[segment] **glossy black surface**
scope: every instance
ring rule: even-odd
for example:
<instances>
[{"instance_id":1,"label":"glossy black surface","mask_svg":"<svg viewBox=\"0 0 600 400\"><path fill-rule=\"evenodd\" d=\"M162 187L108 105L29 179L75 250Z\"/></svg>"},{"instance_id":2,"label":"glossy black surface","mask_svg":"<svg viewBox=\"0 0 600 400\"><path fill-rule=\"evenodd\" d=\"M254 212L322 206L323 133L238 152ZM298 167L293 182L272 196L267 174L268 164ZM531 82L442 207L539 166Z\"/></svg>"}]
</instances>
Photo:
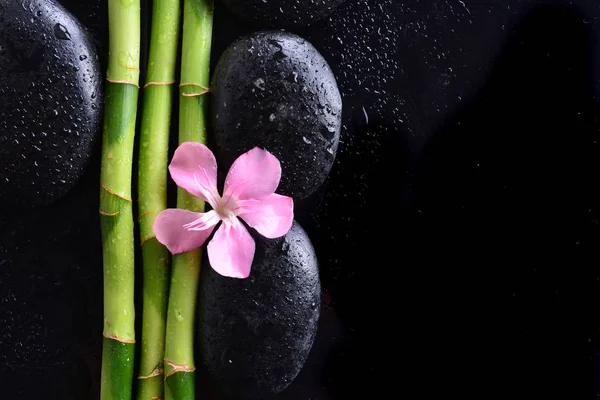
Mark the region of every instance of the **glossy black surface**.
<instances>
[{"instance_id":1,"label":"glossy black surface","mask_svg":"<svg viewBox=\"0 0 600 400\"><path fill-rule=\"evenodd\" d=\"M74 187L85 171L94 145L99 134L103 99L102 92L102 76L95 47L81 24L64 8L53 1L29 1L26 6L17 2L10 1L0 4L0 203L13 208L17 206L27 207L48 204L61 197Z\"/></svg>"},{"instance_id":2,"label":"glossy black surface","mask_svg":"<svg viewBox=\"0 0 600 400\"><path fill-rule=\"evenodd\" d=\"M316 335L320 313L321 293L318 262L310 239L299 224L295 223L283 238L267 239L255 234L256 250L250 277L242 280L225 278L216 273L210 266L206 257L202 267L199 301L198 350L206 370L218 385L213 385L216 392L209 397L256 400L270 398L280 393L294 380L302 368L310 352Z\"/></svg>"},{"instance_id":3,"label":"glossy black surface","mask_svg":"<svg viewBox=\"0 0 600 400\"><path fill-rule=\"evenodd\" d=\"M321 54L307 41L296 35L278 31L266 31L242 37L230 45L220 57L212 77L211 115L213 148L219 163L219 169L223 178L238 156L257 146L265 149L275 155L281 163L282 173L277 193L295 198L296 206L320 188L330 173L338 149L342 115L342 100L333 73Z\"/></svg>"},{"instance_id":4,"label":"glossy black surface","mask_svg":"<svg viewBox=\"0 0 600 400\"><path fill-rule=\"evenodd\" d=\"M413 398L592 399L596 397L599 306L598 274L600 233L598 224L599 140L600 5L594 0L415 1L359 0L345 2L333 15L310 28L293 30L310 41L328 61L337 79L344 102L341 144L319 212L302 222L314 244L320 266L323 293L320 325L314 347L300 375L278 399L338 399L352 394L370 398L388 396ZM34 213L12 213L0 221L0 383L7 398L95 399L98 389L101 318L101 268L97 204L98 158L80 184L60 202ZM223 7L216 6L213 60L238 36L256 29L236 21ZM105 10L101 2L85 5L66 3L95 34L102 54L106 52Z\"/></svg>"},{"instance_id":5,"label":"glossy black surface","mask_svg":"<svg viewBox=\"0 0 600 400\"><path fill-rule=\"evenodd\" d=\"M270 27L276 28L299 27L315 23L333 12L344 0L217 0L224 4L240 19L259 28Z\"/></svg>"}]
</instances>

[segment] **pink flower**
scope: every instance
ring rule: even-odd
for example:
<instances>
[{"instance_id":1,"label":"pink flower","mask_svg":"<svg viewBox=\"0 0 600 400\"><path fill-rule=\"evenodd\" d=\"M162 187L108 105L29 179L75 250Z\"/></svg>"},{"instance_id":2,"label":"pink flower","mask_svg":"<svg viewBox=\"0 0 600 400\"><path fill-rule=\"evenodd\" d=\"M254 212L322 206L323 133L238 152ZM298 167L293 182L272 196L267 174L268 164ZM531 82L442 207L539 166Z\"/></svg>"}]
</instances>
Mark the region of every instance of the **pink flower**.
<instances>
[{"instance_id":1,"label":"pink flower","mask_svg":"<svg viewBox=\"0 0 600 400\"><path fill-rule=\"evenodd\" d=\"M222 223L207 246L209 262L214 270L224 276L236 278L247 278L249 274L255 250L255 243L246 228L237 217L241 217L251 227L267 238L276 238L285 235L291 227L293 220L293 198L274 193L281 179L281 167L277 158L266 150L255 148L241 155L232 165L225 179L223 197L219 195L217 188L217 165L213 153L204 145L192 142L181 143L176 151L169 167L170 175L178 186L209 204L213 209L202 214L180 209L168 209L161 212L157 217L152 228L158 241L167 247L172 254L184 253L201 247L221 220Z\"/></svg>"}]
</instances>

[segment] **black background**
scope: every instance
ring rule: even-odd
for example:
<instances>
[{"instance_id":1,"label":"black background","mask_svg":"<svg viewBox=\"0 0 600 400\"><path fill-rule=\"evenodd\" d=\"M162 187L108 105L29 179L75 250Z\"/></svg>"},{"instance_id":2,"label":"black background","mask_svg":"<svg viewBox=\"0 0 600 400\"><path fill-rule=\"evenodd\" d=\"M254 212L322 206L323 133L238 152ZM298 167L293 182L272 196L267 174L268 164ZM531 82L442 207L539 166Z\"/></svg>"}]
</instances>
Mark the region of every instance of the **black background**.
<instances>
[{"instance_id":1,"label":"black background","mask_svg":"<svg viewBox=\"0 0 600 400\"><path fill-rule=\"evenodd\" d=\"M600 86L600 4L596 1L486 0L347 0L334 14L310 27L293 30L313 43L332 66L345 103L341 147L319 209L303 221L319 256L324 293L319 334L304 370L279 399L335 399L349 396L417 398L592 399L597 397L600 257L599 199L600 165L600 110L597 97ZM0 228L0 382L1 398L94 399L99 393L102 305L101 249L98 214L99 145L91 165L78 186L59 202L41 209L25 211L3 210ZM96 41L105 69L107 42L105 0L62 2L89 30ZM236 20L217 3L213 47L213 65L226 46L239 35L256 29Z\"/></svg>"}]
</instances>

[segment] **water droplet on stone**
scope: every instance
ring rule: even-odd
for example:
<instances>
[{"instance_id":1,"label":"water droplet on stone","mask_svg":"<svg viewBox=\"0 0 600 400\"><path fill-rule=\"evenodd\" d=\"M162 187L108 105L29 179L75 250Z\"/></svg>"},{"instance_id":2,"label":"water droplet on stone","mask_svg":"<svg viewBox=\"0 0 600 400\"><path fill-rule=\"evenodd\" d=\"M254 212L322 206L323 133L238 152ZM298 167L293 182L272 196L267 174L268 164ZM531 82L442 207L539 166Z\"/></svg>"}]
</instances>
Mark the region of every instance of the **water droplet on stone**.
<instances>
[{"instance_id":1,"label":"water droplet on stone","mask_svg":"<svg viewBox=\"0 0 600 400\"><path fill-rule=\"evenodd\" d=\"M71 40L71 36L69 32L65 26L57 22L54 26L54 33L56 37L57 38L63 40Z\"/></svg>"}]
</instances>

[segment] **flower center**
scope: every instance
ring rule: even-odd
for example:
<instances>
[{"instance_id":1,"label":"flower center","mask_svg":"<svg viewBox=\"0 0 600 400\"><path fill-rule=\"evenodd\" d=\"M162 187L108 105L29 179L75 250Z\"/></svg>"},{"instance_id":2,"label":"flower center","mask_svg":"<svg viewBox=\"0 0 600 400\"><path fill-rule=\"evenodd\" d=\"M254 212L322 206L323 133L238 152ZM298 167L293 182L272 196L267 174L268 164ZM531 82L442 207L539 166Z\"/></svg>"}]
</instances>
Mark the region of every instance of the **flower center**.
<instances>
[{"instance_id":1,"label":"flower center","mask_svg":"<svg viewBox=\"0 0 600 400\"><path fill-rule=\"evenodd\" d=\"M237 207L238 209L237 202L230 196L222 197L217 200L217 206L215 210L219 216L223 221L230 221L237 217Z\"/></svg>"}]
</instances>

